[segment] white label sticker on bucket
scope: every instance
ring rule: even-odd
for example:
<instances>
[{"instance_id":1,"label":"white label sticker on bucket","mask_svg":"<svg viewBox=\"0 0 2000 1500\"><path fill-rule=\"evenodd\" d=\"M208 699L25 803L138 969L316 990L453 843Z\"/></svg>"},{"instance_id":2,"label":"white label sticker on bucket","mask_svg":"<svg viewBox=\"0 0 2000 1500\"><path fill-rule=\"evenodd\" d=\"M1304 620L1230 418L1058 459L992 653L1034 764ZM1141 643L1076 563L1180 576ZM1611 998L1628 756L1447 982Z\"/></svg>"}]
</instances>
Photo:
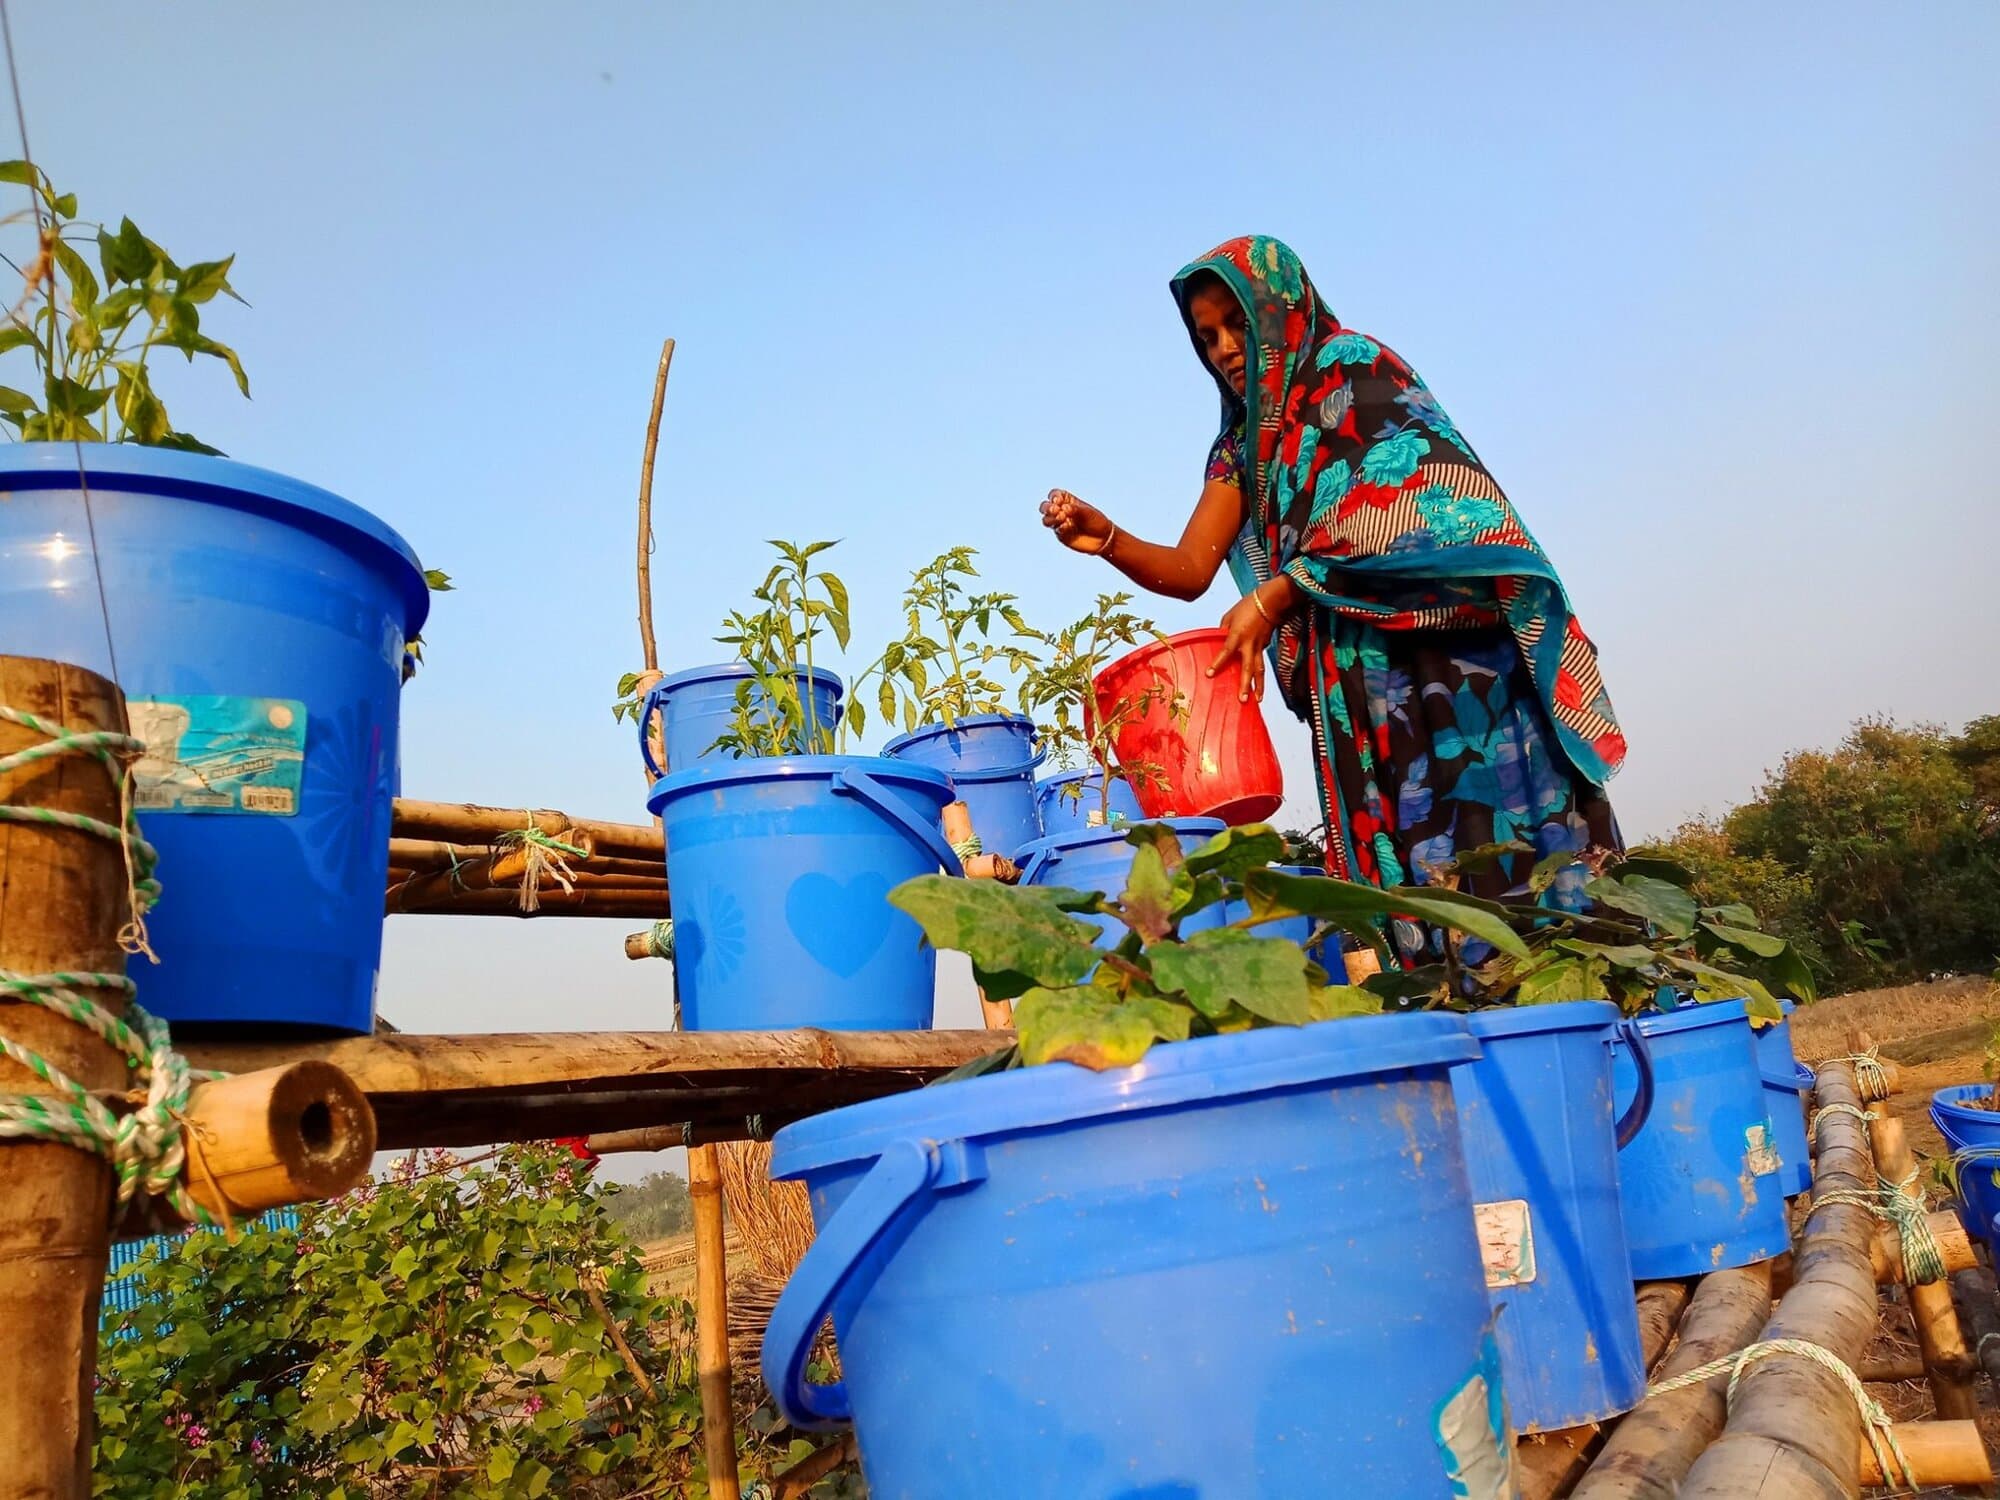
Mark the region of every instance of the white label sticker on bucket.
<instances>
[{"instance_id":1,"label":"white label sticker on bucket","mask_svg":"<svg viewBox=\"0 0 2000 1500\"><path fill-rule=\"evenodd\" d=\"M1775 1146L1773 1129L1768 1119L1746 1129L1746 1167L1753 1176L1772 1175L1780 1170L1781 1158Z\"/></svg>"},{"instance_id":2,"label":"white label sticker on bucket","mask_svg":"<svg viewBox=\"0 0 2000 1500\"><path fill-rule=\"evenodd\" d=\"M1532 1283L1536 1278L1535 1252L1529 1204L1523 1199L1475 1204L1475 1222L1485 1269L1486 1285L1491 1289Z\"/></svg>"},{"instance_id":3,"label":"white label sticker on bucket","mask_svg":"<svg viewBox=\"0 0 2000 1500\"><path fill-rule=\"evenodd\" d=\"M134 804L142 812L196 812L290 816L298 812L306 743L307 713L304 703L287 699L212 695L174 695L128 701L134 735L146 744L145 754L134 764Z\"/></svg>"}]
</instances>

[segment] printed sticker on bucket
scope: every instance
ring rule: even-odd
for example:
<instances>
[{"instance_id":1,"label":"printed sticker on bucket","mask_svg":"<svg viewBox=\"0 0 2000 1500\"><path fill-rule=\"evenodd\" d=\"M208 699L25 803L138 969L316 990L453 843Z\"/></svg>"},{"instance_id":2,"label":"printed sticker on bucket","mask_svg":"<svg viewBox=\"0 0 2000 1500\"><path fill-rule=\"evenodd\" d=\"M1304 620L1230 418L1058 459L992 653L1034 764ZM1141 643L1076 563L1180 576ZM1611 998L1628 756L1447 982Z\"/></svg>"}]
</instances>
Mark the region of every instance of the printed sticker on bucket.
<instances>
[{"instance_id":1,"label":"printed sticker on bucket","mask_svg":"<svg viewBox=\"0 0 2000 1500\"><path fill-rule=\"evenodd\" d=\"M225 695L165 695L128 702L134 734L146 744L146 752L134 765L134 804L141 812L197 812L291 816L299 810L307 725L306 705L295 700Z\"/></svg>"},{"instance_id":2,"label":"printed sticker on bucket","mask_svg":"<svg viewBox=\"0 0 2000 1500\"><path fill-rule=\"evenodd\" d=\"M1490 1332L1482 1342L1482 1355L1465 1381L1440 1404L1433 1419L1434 1434L1451 1488L1450 1495L1468 1500L1507 1500L1516 1493L1497 1350Z\"/></svg>"},{"instance_id":3,"label":"printed sticker on bucket","mask_svg":"<svg viewBox=\"0 0 2000 1500\"><path fill-rule=\"evenodd\" d=\"M1528 1201L1519 1199L1474 1204L1475 1223L1485 1269L1486 1285L1490 1288L1501 1288L1532 1283L1537 1275L1531 1215Z\"/></svg>"},{"instance_id":4,"label":"printed sticker on bucket","mask_svg":"<svg viewBox=\"0 0 2000 1500\"><path fill-rule=\"evenodd\" d=\"M1770 1175L1779 1171L1782 1164L1781 1157L1775 1145L1774 1131L1768 1119L1747 1127L1745 1161L1748 1172L1754 1176Z\"/></svg>"}]
</instances>

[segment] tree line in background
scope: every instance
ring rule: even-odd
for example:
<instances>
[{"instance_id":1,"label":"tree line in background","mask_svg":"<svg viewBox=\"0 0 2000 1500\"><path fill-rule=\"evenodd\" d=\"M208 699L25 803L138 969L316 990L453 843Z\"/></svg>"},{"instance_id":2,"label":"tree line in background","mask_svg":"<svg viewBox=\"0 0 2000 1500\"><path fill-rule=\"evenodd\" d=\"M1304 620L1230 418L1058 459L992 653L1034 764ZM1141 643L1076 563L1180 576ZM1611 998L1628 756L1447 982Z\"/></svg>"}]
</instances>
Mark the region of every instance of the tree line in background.
<instances>
[{"instance_id":1,"label":"tree line in background","mask_svg":"<svg viewBox=\"0 0 2000 1500\"><path fill-rule=\"evenodd\" d=\"M667 1171L656 1171L645 1175L637 1183L618 1185L603 1198L605 1213L632 1239L640 1244L691 1232L693 1220L688 1185L683 1176Z\"/></svg>"},{"instance_id":2,"label":"tree line in background","mask_svg":"<svg viewBox=\"0 0 2000 1500\"><path fill-rule=\"evenodd\" d=\"M1766 929L1785 937L1807 958L1829 993L1921 979L1936 974L1992 971L2000 961L2000 714L1973 720L1957 735L1931 724L1906 727L1875 717L1860 719L1835 749L1794 751L1767 778L1753 798L1723 815L1694 818L1649 847L1694 870L1703 902L1744 902L1762 915Z\"/></svg>"}]
</instances>

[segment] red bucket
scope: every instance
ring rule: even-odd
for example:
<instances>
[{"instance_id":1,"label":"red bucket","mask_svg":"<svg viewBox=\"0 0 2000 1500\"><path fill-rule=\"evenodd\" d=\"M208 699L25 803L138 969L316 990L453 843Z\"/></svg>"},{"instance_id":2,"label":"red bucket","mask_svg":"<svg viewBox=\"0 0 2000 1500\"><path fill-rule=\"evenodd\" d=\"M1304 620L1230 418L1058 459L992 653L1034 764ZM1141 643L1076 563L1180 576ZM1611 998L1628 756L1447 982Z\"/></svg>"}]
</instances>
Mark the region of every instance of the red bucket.
<instances>
[{"instance_id":1,"label":"red bucket","mask_svg":"<svg viewBox=\"0 0 2000 1500\"><path fill-rule=\"evenodd\" d=\"M1116 704L1150 698L1143 710L1115 732L1112 745L1121 766L1153 765L1165 782L1134 774L1130 779L1147 817L1215 817L1234 825L1263 821L1275 813L1283 800L1282 773L1257 700L1241 701L1241 665L1232 660L1211 679L1205 672L1224 644L1225 632L1217 627L1185 632L1133 652L1104 668L1093 682L1097 712L1110 718ZM1184 695L1188 712L1184 725L1176 722L1174 699Z\"/></svg>"}]
</instances>

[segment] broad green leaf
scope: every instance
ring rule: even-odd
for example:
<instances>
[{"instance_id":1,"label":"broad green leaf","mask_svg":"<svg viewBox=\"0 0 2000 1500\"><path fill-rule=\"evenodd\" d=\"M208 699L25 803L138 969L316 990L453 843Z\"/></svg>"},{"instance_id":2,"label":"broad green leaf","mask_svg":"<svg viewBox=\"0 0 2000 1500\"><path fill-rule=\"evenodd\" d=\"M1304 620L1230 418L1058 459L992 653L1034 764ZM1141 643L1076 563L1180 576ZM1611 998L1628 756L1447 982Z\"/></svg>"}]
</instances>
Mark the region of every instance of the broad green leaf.
<instances>
[{"instance_id":1,"label":"broad green leaf","mask_svg":"<svg viewBox=\"0 0 2000 1500\"><path fill-rule=\"evenodd\" d=\"M513 1449L506 1447L495 1447L489 1455L486 1472L489 1483L500 1484L510 1479L515 1473L518 1457Z\"/></svg>"},{"instance_id":2,"label":"broad green leaf","mask_svg":"<svg viewBox=\"0 0 2000 1500\"><path fill-rule=\"evenodd\" d=\"M1541 966L1521 977L1516 1002L1522 1006L1608 998L1605 980L1608 966L1601 960L1584 957L1565 957Z\"/></svg>"},{"instance_id":3,"label":"broad green leaf","mask_svg":"<svg viewBox=\"0 0 2000 1500\"><path fill-rule=\"evenodd\" d=\"M79 315L87 319L94 309L100 294L100 288L96 277L75 248L65 241L58 239L53 243L53 257L68 281L70 299Z\"/></svg>"},{"instance_id":4,"label":"broad green leaf","mask_svg":"<svg viewBox=\"0 0 2000 1500\"><path fill-rule=\"evenodd\" d=\"M1627 876L1640 876L1674 885L1684 890L1692 890L1695 880L1693 873L1685 867L1674 861L1654 856L1627 856L1612 866L1606 873L1621 879Z\"/></svg>"},{"instance_id":5,"label":"broad green leaf","mask_svg":"<svg viewBox=\"0 0 2000 1500\"><path fill-rule=\"evenodd\" d=\"M1253 869L1261 869L1280 862L1285 858L1285 843L1282 835L1268 825L1260 824L1226 829L1186 856L1186 869L1195 874L1212 871L1232 880L1240 880Z\"/></svg>"},{"instance_id":6,"label":"broad green leaf","mask_svg":"<svg viewBox=\"0 0 2000 1500\"><path fill-rule=\"evenodd\" d=\"M1537 860L1531 871L1528 883L1529 894L1538 896L1550 888L1561 871L1578 862L1579 856L1575 851L1557 850Z\"/></svg>"},{"instance_id":7,"label":"broad green leaf","mask_svg":"<svg viewBox=\"0 0 2000 1500\"><path fill-rule=\"evenodd\" d=\"M1080 981L1103 957L1094 944L1099 929L1066 914L1057 902L1073 892L1055 895L1047 887L1014 887L941 875L926 875L907 881L889 893L889 902L915 919L935 948L966 952L983 976L1019 975L1032 986L1061 987Z\"/></svg>"},{"instance_id":8,"label":"broad green leaf","mask_svg":"<svg viewBox=\"0 0 2000 1500\"><path fill-rule=\"evenodd\" d=\"M440 569L425 569L424 580L428 590L439 592L453 591L454 586L449 575ZM637 684L637 674L627 674L626 678L621 679L620 692L628 692L634 690ZM626 685L629 680L630 686Z\"/></svg>"},{"instance_id":9,"label":"broad green leaf","mask_svg":"<svg viewBox=\"0 0 2000 1500\"><path fill-rule=\"evenodd\" d=\"M154 446L215 456L223 456L222 450L203 443L191 434L176 431L170 433Z\"/></svg>"},{"instance_id":10,"label":"broad green leaf","mask_svg":"<svg viewBox=\"0 0 2000 1500\"><path fill-rule=\"evenodd\" d=\"M30 329L20 326L9 326L0 329L0 353L4 353L13 349L26 346L39 347L39 340Z\"/></svg>"},{"instance_id":11,"label":"broad green leaf","mask_svg":"<svg viewBox=\"0 0 2000 1500\"><path fill-rule=\"evenodd\" d=\"M1789 947L1784 939L1753 928L1746 928L1714 922L1702 922L1702 928L1730 946L1762 959L1777 958Z\"/></svg>"},{"instance_id":12,"label":"broad green leaf","mask_svg":"<svg viewBox=\"0 0 2000 1500\"><path fill-rule=\"evenodd\" d=\"M75 216L78 204L77 196L73 193L66 193L49 200L50 207L53 213L61 218L67 219Z\"/></svg>"},{"instance_id":13,"label":"broad green leaf","mask_svg":"<svg viewBox=\"0 0 2000 1500\"><path fill-rule=\"evenodd\" d=\"M1749 906L1739 903L1729 903L1717 906L1701 908L1701 915L1710 920L1725 924L1762 930L1757 913Z\"/></svg>"},{"instance_id":14,"label":"broad green leaf","mask_svg":"<svg viewBox=\"0 0 2000 1500\"><path fill-rule=\"evenodd\" d=\"M1181 919L1227 900L1229 887L1221 876L1210 871L1192 877L1185 868L1173 876L1173 911L1176 918Z\"/></svg>"},{"instance_id":15,"label":"broad green leaf","mask_svg":"<svg viewBox=\"0 0 2000 1500\"><path fill-rule=\"evenodd\" d=\"M1147 942L1157 942L1173 931L1174 880L1169 876L1157 845L1140 847L1134 856L1126 885L1120 897L1122 919Z\"/></svg>"},{"instance_id":16,"label":"broad green leaf","mask_svg":"<svg viewBox=\"0 0 2000 1500\"><path fill-rule=\"evenodd\" d=\"M233 255L221 261L195 263L187 267L176 280L180 295L197 304L206 302L219 293L231 292L227 278L234 261Z\"/></svg>"},{"instance_id":17,"label":"broad green leaf","mask_svg":"<svg viewBox=\"0 0 2000 1500\"><path fill-rule=\"evenodd\" d=\"M1098 1071L1133 1064L1159 1039L1180 1040L1187 1036L1192 1015L1184 1008L1153 998L1121 1001L1107 991L1095 987L1031 988L1015 1002L1015 1025L1023 1062L1031 1066L1052 1061L1068 1061Z\"/></svg>"},{"instance_id":18,"label":"broad green leaf","mask_svg":"<svg viewBox=\"0 0 2000 1500\"><path fill-rule=\"evenodd\" d=\"M1529 950L1510 925L1502 908L1478 898L1430 887L1397 887L1386 890L1327 877L1295 876L1269 870L1255 870L1245 878L1245 892L1254 916L1285 912L1327 920L1376 942L1380 940L1372 931L1372 918L1403 916L1469 934L1516 958L1528 958Z\"/></svg>"},{"instance_id":19,"label":"broad green leaf","mask_svg":"<svg viewBox=\"0 0 2000 1500\"><path fill-rule=\"evenodd\" d=\"M1448 862L1448 868L1462 874L1474 874L1497 868L1503 860L1535 852L1531 844L1515 839L1480 845L1458 852Z\"/></svg>"},{"instance_id":20,"label":"broad green leaf","mask_svg":"<svg viewBox=\"0 0 2000 1500\"><path fill-rule=\"evenodd\" d=\"M1662 954L1662 963L1694 979L1697 998L1702 1000L1745 999L1752 1019L1779 1020L1783 1015L1782 1009L1766 987L1756 978L1728 971L1678 954Z\"/></svg>"},{"instance_id":21,"label":"broad green leaf","mask_svg":"<svg viewBox=\"0 0 2000 1500\"><path fill-rule=\"evenodd\" d=\"M1553 948L1584 957L1599 959L1618 967L1637 970L1651 968L1660 961L1660 956L1654 949L1638 944L1611 945L1570 938L1561 938L1552 943Z\"/></svg>"},{"instance_id":22,"label":"broad green leaf","mask_svg":"<svg viewBox=\"0 0 2000 1500\"><path fill-rule=\"evenodd\" d=\"M1586 894L1602 904L1645 920L1669 937L1689 937L1695 932L1697 907L1692 896L1680 886L1647 874L1622 874L1596 877L1585 888Z\"/></svg>"},{"instance_id":23,"label":"broad green leaf","mask_svg":"<svg viewBox=\"0 0 2000 1500\"><path fill-rule=\"evenodd\" d=\"M1135 825L1128 831L1125 841L1138 848L1151 848L1156 850L1167 872L1172 874L1180 870L1185 862L1186 855L1177 832L1164 823L1148 822Z\"/></svg>"},{"instance_id":24,"label":"broad green leaf","mask_svg":"<svg viewBox=\"0 0 2000 1500\"><path fill-rule=\"evenodd\" d=\"M10 387L0 386L0 412L11 414L21 414L31 412L37 409L33 399L24 393Z\"/></svg>"},{"instance_id":25,"label":"broad green leaf","mask_svg":"<svg viewBox=\"0 0 2000 1500\"><path fill-rule=\"evenodd\" d=\"M25 160L16 159L0 161L0 183L10 183L40 188L43 179L40 170Z\"/></svg>"},{"instance_id":26,"label":"broad green leaf","mask_svg":"<svg viewBox=\"0 0 2000 1500\"><path fill-rule=\"evenodd\" d=\"M1311 1019L1304 952L1295 944L1283 939L1259 938L1238 929L1218 928L1196 933L1182 942L1152 943L1145 951L1155 982L1163 992L1184 994L1193 1006L1211 1019L1224 1013L1233 1001L1263 1020L1284 1024L1302 1024Z\"/></svg>"},{"instance_id":27,"label":"broad green leaf","mask_svg":"<svg viewBox=\"0 0 2000 1500\"><path fill-rule=\"evenodd\" d=\"M1350 985L1314 985L1308 992L1309 1019L1313 1022L1381 1014L1383 1001L1380 996L1364 988Z\"/></svg>"},{"instance_id":28,"label":"broad green leaf","mask_svg":"<svg viewBox=\"0 0 2000 1500\"><path fill-rule=\"evenodd\" d=\"M1421 1001L1430 1002L1442 997L1449 982L1447 971L1439 964L1410 970L1392 967L1368 976L1360 987L1384 1000L1401 1003Z\"/></svg>"}]
</instances>

